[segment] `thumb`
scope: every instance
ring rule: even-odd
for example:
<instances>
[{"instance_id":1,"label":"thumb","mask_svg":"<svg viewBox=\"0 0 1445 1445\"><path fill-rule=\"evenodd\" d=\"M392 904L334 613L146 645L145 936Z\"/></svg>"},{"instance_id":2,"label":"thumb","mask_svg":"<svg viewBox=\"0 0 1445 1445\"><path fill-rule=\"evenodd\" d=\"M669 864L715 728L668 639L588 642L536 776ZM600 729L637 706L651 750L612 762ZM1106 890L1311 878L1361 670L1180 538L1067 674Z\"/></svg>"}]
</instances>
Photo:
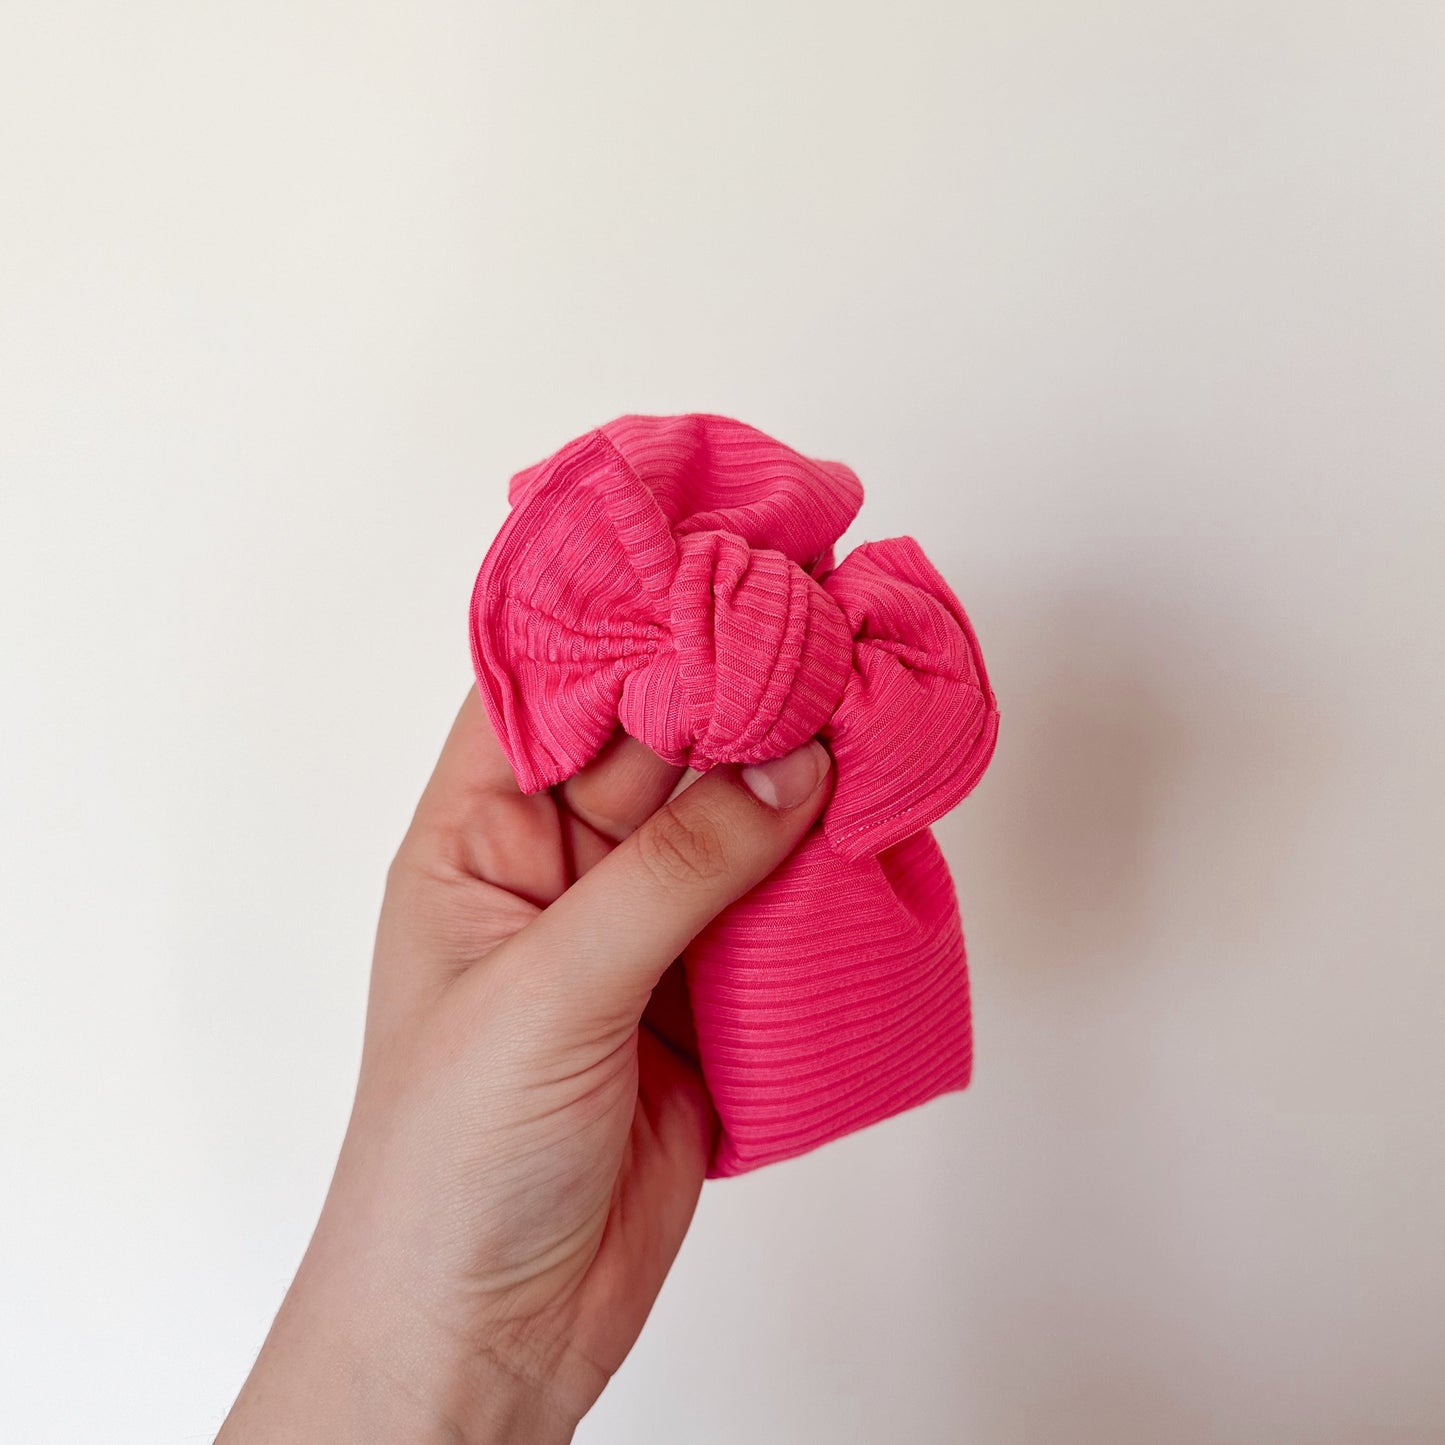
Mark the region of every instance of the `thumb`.
<instances>
[{"instance_id":1,"label":"thumb","mask_svg":"<svg viewBox=\"0 0 1445 1445\"><path fill-rule=\"evenodd\" d=\"M689 942L718 914L769 875L798 844L827 801L832 758L815 739L781 758L750 766L716 766L667 803L529 924L515 942L526 940L527 974L535 984L555 985L568 1015L585 1025L610 1026L629 1014L641 1015L653 987Z\"/></svg>"}]
</instances>

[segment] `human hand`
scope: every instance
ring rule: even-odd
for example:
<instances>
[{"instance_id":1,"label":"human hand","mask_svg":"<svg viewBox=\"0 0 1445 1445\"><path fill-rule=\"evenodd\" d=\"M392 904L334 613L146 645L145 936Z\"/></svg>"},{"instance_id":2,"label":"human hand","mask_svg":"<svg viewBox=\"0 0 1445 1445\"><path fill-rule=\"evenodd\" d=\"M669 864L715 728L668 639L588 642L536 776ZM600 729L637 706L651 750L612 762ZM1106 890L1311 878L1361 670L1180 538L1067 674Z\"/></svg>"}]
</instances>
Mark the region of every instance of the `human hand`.
<instances>
[{"instance_id":1,"label":"human hand","mask_svg":"<svg viewBox=\"0 0 1445 1445\"><path fill-rule=\"evenodd\" d=\"M217 1445L386 1441L390 1445L565 1441L634 1343L689 1225L712 1146L715 1121L689 1042L688 1010L678 954L712 918L769 874L794 848L825 805L832 768L817 741L760 768L717 767L669 800L683 773L621 733L587 769L549 793L522 796L474 690L464 703L389 874L378 930L357 1096L330 1190L309 1249Z\"/></svg>"}]
</instances>

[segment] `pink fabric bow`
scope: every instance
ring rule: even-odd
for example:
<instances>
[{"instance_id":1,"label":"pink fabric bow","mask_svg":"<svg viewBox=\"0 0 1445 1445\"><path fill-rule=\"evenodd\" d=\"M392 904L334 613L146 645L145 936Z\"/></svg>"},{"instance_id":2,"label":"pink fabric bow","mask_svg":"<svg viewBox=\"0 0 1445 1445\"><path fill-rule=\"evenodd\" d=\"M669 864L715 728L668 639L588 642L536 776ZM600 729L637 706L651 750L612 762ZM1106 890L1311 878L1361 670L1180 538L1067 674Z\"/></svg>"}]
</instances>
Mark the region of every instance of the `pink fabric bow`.
<instances>
[{"instance_id":1,"label":"pink fabric bow","mask_svg":"<svg viewBox=\"0 0 1445 1445\"><path fill-rule=\"evenodd\" d=\"M859 511L863 488L847 466L808 459L745 424L718 416L624 417L577 439L511 481L512 511L480 567L470 611L473 659L482 699L524 792L551 787L582 769L620 725L669 761L697 768L776 757L820 734L836 760L836 786L820 825L769 879L718 918L688 949L685 964L702 1070L723 1127L709 1174L730 1175L791 1156L968 1083L973 1055L963 935L950 874L928 827L974 786L994 751L998 713L974 634L960 603L911 537L861 545L835 567L831 547Z\"/></svg>"}]
</instances>

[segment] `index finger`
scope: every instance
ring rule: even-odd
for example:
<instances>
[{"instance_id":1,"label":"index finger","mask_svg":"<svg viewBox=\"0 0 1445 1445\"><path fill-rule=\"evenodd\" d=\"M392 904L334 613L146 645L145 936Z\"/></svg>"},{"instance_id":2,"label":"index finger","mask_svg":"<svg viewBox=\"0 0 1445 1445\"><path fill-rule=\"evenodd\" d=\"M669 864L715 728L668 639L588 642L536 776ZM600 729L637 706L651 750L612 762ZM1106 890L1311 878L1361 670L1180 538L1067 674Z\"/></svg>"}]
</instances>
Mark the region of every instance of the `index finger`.
<instances>
[{"instance_id":1,"label":"index finger","mask_svg":"<svg viewBox=\"0 0 1445 1445\"><path fill-rule=\"evenodd\" d=\"M590 763L556 789L564 806L563 826L567 833L574 877L585 873L664 804L684 771L682 767L667 763L643 743L619 729Z\"/></svg>"},{"instance_id":2,"label":"index finger","mask_svg":"<svg viewBox=\"0 0 1445 1445\"><path fill-rule=\"evenodd\" d=\"M504 751L488 719L475 686L466 695L418 805L404 845L420 852L429 863L455 869L544 906L561 894L567 884L558 811L550 792L522 795Z\"/></svg>"}]
</instances>

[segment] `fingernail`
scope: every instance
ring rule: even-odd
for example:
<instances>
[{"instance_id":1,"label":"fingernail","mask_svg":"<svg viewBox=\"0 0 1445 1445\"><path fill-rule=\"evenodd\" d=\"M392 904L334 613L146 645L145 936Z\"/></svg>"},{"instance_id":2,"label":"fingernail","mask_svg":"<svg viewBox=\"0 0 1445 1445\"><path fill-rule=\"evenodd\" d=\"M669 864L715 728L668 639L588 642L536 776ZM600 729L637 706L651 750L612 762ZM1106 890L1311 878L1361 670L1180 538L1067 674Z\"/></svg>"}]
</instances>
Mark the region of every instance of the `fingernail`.
<instances>
[{"instance_id":1,"label":"fingernail","mask_svg":"<svg viewBox=\"0 0 1445 1445\"><path fill-rule=\"evenodd\" d=\"M743 767L740 774L743 783L760 801L771 808L785 810L799 805L811 796L824 774L829 762L828 754L816 740L810 740L807 744L779 758Z\"/></svg>"}]
</instances>

